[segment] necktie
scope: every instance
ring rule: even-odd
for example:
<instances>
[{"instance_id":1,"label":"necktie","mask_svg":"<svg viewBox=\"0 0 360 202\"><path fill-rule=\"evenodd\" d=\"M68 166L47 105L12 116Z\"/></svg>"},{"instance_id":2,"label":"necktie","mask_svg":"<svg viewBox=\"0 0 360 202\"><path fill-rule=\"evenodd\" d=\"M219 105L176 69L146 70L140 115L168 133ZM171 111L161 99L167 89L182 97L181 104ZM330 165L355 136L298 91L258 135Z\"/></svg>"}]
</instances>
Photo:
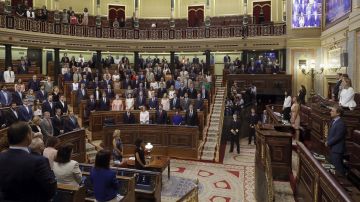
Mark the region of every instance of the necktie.
<instances>
[{"instance_id":1,"label":"necktie","mask_svg":"<svg viewBox=\"0 0 360 202\"><path fill-rule=\"evenodd\" d=\"M192 117L193 113L193 111L190 111L190 117Z\"/></svg>"},{"instance_id":2,"label":"necktie","mask_svg":"<svg viewBox=\"0 0 360 202\"><path fill-rule=\"evenodd\" d=\"M106 103L106 98L102 99L104 100L104 103Z\"/></svg>"},{"instance_id":3,"label":"necktie","mask_svg":"<svg viewBox=\"0 0 360 202\"><path fill-rule=\"evenodd\" d=\"M14 109L13 112L16 118L18 119L18 116L16 111Z\"/></svg>"},{"instance_id":4,"label":"necktie","mask_svg":"<svg viewBox=\"0 0 360 202\"><path fill-rule=\"evenodd\" d=\"M53 107L52 102L49 103L52 110Z\"/></svg>"},{"instance_id":5,"label":"necktie","mask_svg":"<svg viewBox=\"0 0 360 202\"><path fill-rule=\"evenodd\" d=\"M29 115L29 109L27 105L26 108L26 109Z\"/></svg>"},{"instance_id":6,"label":"necktie","mask_svg":"<svg viewBox=\"0 0 360 202\"><path fill-rule=\"evenodd\" d=\"M8 97L6 92L3 92L5 99L7 105L8 102Z\"/></svg>"}]
</instances>

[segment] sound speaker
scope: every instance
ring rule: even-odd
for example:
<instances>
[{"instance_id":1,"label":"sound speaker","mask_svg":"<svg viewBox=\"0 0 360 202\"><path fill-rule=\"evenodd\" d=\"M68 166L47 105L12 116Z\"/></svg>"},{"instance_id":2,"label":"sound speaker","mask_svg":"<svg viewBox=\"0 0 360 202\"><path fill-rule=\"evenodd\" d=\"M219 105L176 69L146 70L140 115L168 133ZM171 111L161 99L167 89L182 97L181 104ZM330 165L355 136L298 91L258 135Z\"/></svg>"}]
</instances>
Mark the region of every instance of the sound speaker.
<instances>
[{"instance_id":1,"label":"sound speaker","mask_svg":"<svg viewBox=\"0 0 360 202\"><path fill-rule=\"evenodd\" d=\"M340 63L341 67L348 67L348 53L344 52L345 53L341 53L340 56Z\"/></svg>"}]
</instances>

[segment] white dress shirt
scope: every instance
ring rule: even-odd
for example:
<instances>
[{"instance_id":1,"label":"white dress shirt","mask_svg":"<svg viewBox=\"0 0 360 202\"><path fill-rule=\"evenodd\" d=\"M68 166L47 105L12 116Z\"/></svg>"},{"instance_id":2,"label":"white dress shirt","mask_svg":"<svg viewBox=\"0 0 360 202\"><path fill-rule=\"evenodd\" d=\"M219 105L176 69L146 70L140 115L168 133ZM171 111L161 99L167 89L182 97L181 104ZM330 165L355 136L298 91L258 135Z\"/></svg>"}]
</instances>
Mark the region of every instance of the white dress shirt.
<instances>
[{"instance_id":1,"label":"white dress shirt","mask_svg":"<svg viewBox=\"0 0 360 202\"><path fill-rule=\"evenodd\" d=\"M286 108L291 107L291 96L287 96L284 101L283 105L283 109Z\"/></svg>"},{"instance_id":2,"label":"white dress shirt","mask_svg":"<svg viewBox=\"0 0 360 202\"><path fill-rule=\"evenodd\" d=\"M141 111L140 114L140 124L148 124L149 122L149 112L147 111L143 111L145 112Z\"/></svg>"},{"instance_id":3,"label":"white dress shirt","mask_svg":"<svg viewBox=\"0 0 360 202\"><path fill-rule=\"evenodd\" d=\"M353 88L351 87L350 87L346 89L345 88L341 90L339 98L339 102L341 106L345 107L349 107L350 109L355 108L357 104L356 103L354 100L355 93Z\"/></svg>"},{"instance_id":4,"label":"white dress shirt","mask_svg":"<svg viewBox=\"0 0 360 202\"><path fill-rule=\"evenodd\" d=\"M13 71L5 71L3 76L5 81L5 83L14 83L15 81L15 75Z\"/></svg>"}]
</instances>

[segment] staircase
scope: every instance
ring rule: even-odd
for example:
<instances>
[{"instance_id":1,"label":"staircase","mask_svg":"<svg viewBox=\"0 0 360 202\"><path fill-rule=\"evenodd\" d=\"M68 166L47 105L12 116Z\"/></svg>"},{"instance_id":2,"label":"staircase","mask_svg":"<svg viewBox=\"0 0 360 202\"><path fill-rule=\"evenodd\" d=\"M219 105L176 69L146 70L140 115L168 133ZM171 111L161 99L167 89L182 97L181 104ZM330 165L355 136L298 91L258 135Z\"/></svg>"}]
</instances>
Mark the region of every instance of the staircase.
<instances>
[{"instance_id":1,"label":"staircase","mask_svg":"<svg viewBox=\"0 0 360 202\"><path fill-rule=\"evenodd\" d=\"M211 106L209 123L205 129L206 133L203 142L200 147L200 160L219 162L219 155L220 143L222 131L222 127L223 123L222 122L223 118L226 92L226 88L223 86L223 82L222 77L217 77L215 83L215 93L214 102Z\"/></svg>"},{"instance_id":2,"label":"staircase","mask_svg":"<svg viewBox=\"0 0 360 202\"><path fill-rule=\"evenodd\" d=\"M95 159L97 151L95 146L87 142L86 145L86 151L87 163L91 163L89 164L95 163Z\"/></svg>"}]
</instances>

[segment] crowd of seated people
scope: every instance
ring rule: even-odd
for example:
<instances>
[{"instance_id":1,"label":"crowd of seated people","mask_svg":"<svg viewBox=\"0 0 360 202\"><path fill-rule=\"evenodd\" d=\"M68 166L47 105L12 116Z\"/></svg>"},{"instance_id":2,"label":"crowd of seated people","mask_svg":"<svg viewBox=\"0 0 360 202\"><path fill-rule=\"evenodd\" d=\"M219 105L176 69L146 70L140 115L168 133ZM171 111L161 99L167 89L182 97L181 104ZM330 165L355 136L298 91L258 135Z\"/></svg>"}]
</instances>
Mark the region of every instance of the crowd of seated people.
<instances>
[{"instance_id":1,"label":"crowd of seated people","mask_svg":"<svg viewBox=\"0 0 360 202\"><path fill-rule=\"evenodd\" d=\"M160 104L163 111L176 110L188 111L191 104L195 111L201 111L205 108L203 99L209 99L209 94L211 86L211 75L207 74L203 74L204 70L198 59L194 59L192 63L187 59L183 58L178 69L173 72L169 69L169 65L164 57L161 61L156 55L152 60L149 56L145 61L140 57L141 62L138 71L131 67L128 58L124 56L120 59L118 55L115 59L110 55L103 59L103 65L106 67L102 73L90 67L91 62L87 63L80 54L79 60L69 60L65 53L62 59L63 77L65 82L72 82L72 90L76 91L77 103L81 103L82 100L87 100L84 116L89 117L90 113L94 111L106 111L111 110L115 111L148 109L153 110L158 110ZM93 89L93 94L88 95L88 89ZM117 93L122 88L122 94Z\"/></svg>"},{"instance_id":2,"label":"crowd of seated people","mask_svg":"<svg viewBox=\"0 0 360 202\"><path fill-rule=\"evenodd\" d=\"M280 66L279 62L276 58L275 60L269 58L261 57L260 56L258 60L251 59L249 63L247 64L242 61L238 58L237 58L233 61L232 62L230 56L226 55L225 57L224 55L224 67L226 72L230 74L277 74L281 72L282 70Z\"/></svg>"}]
</instances>

